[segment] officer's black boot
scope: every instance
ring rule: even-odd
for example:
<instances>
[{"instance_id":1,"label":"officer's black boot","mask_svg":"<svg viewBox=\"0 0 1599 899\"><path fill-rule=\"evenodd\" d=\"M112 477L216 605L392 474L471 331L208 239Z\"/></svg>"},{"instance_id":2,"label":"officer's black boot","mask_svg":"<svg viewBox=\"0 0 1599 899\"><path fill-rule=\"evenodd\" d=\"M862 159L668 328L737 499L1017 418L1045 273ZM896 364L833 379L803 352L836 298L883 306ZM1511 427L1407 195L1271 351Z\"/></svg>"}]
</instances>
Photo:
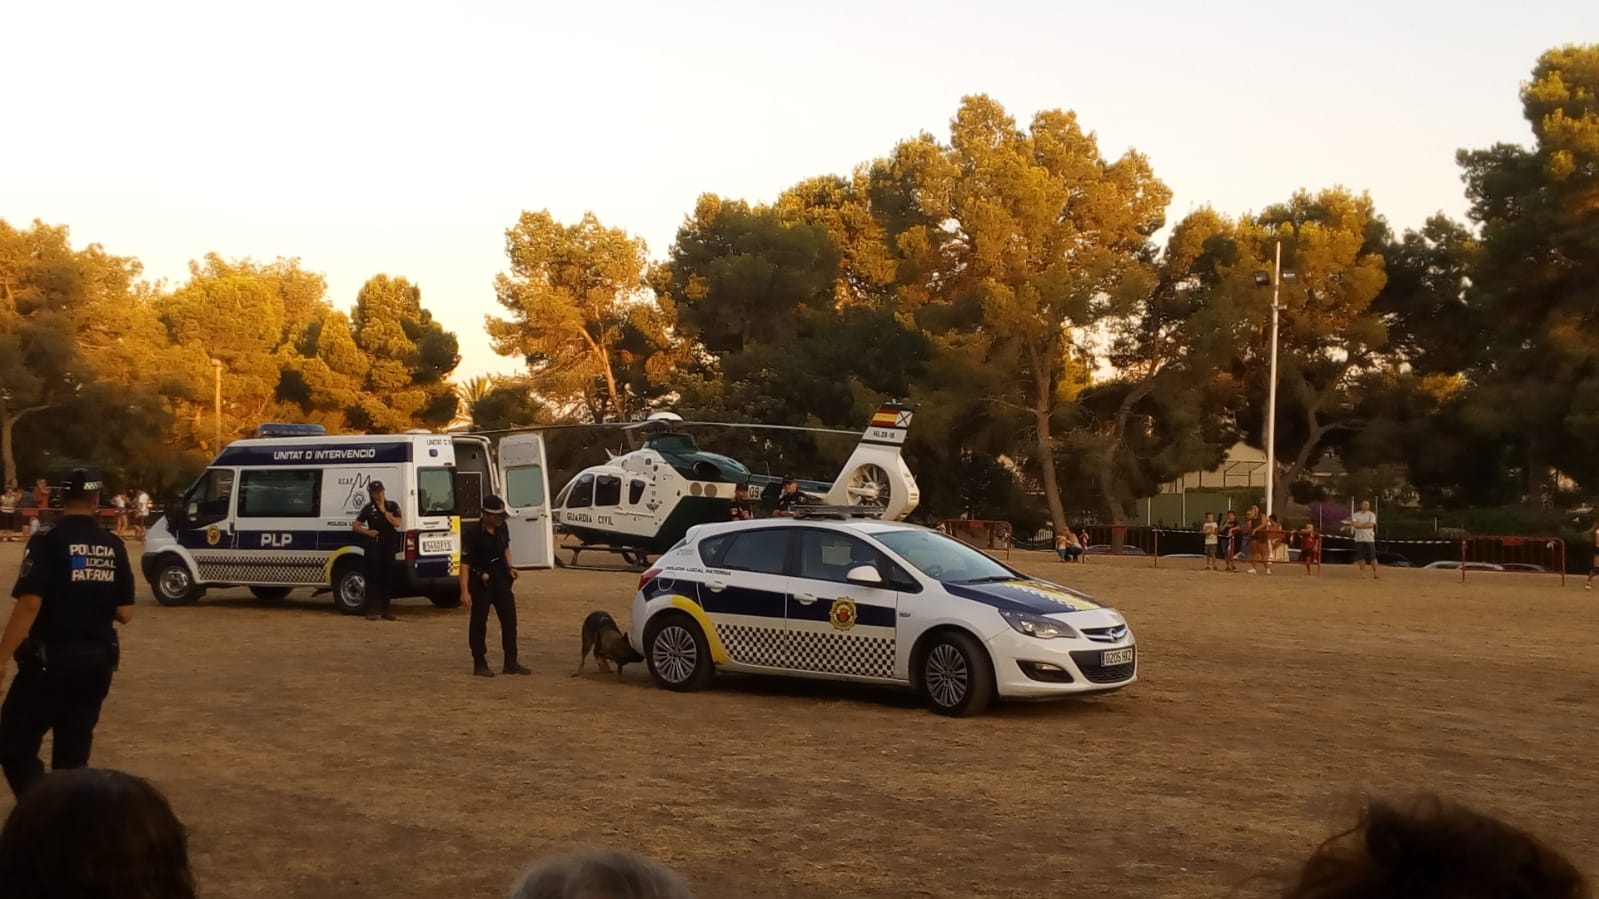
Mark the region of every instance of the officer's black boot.
<instances>
[{"instance_id":1,"label":"officer's black boot","mask_svg":"<svg viewBox=\"0 0 1599 899\"><path fill-rule=\"evenodd\" d=\"M475 660L473 675L481 677L493 677L494 673L484 660Z\"/></svg>"},{"instance_id":2,"label":"officer's black boot","mask_svg":"<svg viewBox=\"0 0 1599 899\"><path fill-rule=\"evenodd\" d=\"M503 671L504 674L529 675L532 673L530 669L521 665L513 658L506 660Z\"/></svg>"}]
</instances>

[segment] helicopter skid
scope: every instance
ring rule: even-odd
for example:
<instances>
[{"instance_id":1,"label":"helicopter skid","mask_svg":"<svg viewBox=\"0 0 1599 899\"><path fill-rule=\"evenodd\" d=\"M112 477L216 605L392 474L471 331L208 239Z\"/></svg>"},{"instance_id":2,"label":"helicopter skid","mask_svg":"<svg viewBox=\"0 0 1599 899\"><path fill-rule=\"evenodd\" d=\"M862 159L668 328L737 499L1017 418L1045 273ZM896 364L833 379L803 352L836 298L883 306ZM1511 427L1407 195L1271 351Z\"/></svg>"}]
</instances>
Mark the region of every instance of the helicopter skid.
<instances>
[{"instance_id":1,"label":"helicopter skid","mask_svg":"<svg viewBox=\"0 0 1599 899\"><path fill-rule=\"evenodd\" d=\"M642 550L632 547L585 543L578 544L564 543L557 547L558 552L553 556L556 566L565 569L595 571L643 571L649 567L649 556ZM620 556L628 567L622 568L612 566L580 565L581 555L586 552L594 552ZM559 553L563 550L570 553L570 561L564 561Z\"/></svg>"}]
</instances>

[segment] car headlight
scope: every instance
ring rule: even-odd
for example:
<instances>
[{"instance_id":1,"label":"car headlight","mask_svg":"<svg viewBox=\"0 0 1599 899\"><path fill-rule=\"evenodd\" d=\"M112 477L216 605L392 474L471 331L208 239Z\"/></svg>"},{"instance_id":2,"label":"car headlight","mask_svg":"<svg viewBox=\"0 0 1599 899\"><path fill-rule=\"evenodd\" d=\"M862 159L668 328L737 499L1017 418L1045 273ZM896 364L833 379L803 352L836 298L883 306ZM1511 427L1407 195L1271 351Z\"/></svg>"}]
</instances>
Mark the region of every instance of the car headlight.
<instances>
[{"instance_id":1,"label":"car headlight","mask_svg":"<svg viewBox=\"0 0 1599 899\"><path fill-rule=\"evenodd\" d=\"M1020 633L1041 639L1066 638L1074 638L1078 636L1076 631L1069 625L1056 619L1034 614L1009 610L999 610L1002 617L1012 628Z\"/></svg>"}]
</instances>

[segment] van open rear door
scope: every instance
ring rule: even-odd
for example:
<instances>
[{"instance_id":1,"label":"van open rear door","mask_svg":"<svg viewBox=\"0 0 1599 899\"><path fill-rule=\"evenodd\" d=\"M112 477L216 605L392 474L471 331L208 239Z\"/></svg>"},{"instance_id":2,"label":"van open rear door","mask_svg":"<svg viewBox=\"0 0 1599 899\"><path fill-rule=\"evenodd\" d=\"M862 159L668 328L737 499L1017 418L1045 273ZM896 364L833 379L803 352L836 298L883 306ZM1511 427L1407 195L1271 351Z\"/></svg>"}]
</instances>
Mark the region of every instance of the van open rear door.
<instances>
[{"instance_id":1,"label":"van open rear door","mask_svg":"<svg viewBox=\"0 0 1599 899\"><path fill-rule=\"evenodd\" d=\"M554 564L554 537L550 511L545 449L541 433L527 433L508 436L500 440L498 446L498 460L504 500L507 506L512 560L518 569L551 568Z\"/></svg>"}]
</instances>

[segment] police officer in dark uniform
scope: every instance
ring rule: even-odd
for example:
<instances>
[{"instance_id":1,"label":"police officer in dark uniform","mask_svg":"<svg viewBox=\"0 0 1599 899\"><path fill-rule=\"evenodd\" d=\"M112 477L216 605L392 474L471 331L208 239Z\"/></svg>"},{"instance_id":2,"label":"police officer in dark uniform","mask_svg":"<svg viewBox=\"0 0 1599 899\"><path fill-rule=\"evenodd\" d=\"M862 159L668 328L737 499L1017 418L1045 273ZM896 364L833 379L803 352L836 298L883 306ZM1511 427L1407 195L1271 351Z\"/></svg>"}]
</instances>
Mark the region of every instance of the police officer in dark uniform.
<instances>
[{"instance_id":1,"label":"police officer in dark uniform","mask_svg":"<svg viewBox=\"0 0 1599 899\"><path fill-rule=\"evenodd\" d=\"M783 491L776 504L775 516L786 517L793 517L796 513L796 507L809 503L807 497L799 491L797 479L790 475L784 479L782 487Z\"/></svg>"},{"instance_id":2,"label":"police officer in dark uniform","mask_svg":"<svg viewBox=\"0 0 1599 899\"><path fill-rule=\"evenodd\" d=\"M0 766L14 794L19 795L45 773L38 755L45 732L53 732L52 769L86 768L90 758L93 733L120 657L114 622L126 623L132 618L135 582L124 543L96 521L101 483L98 473L82 468L74 470L61 487L63 517L53 529L30 538L12 596L17 600L0 642L0 683L14 655L19 669L0 709Z\"/></svg>"},{"instance_id":3,"label":"police officer in dark uniform","mask_svg":"<svg viewBox=\"0 0 1599 899\"><path fill-rule=\"evenodd\" d=\"M353 524L353 529L372 540L365 552L365 583L364 603L367 620L398 620L391 612L392 578L395 555L399 547L399 531L402 521L398 504L387 499L382 481L374 480L368 484L369 501Z\"/></svg>"},{"instance_id":4,"label":"police officer in dark uniform","mask_svg":"<svg viewBox=\"0 0 1599 899\"><path fill-rule=\"evenodd\" d=\"M482 500L480 525L466 535L460 568L461 602L470 609L469 644L474 660L474 676L492 677L493 673L487 663L486 631L488 614L491 607L495 610L500 624L504 662L503 674L529 675L533 672L517 662L517 625L512 584L520 576L511 563L505 503L498 496L488 495Z\"/></svg>"},{"instance_id":5,"label":"police officer in dark uniform","mask_svg":"<svg viewBox=\"0 0 1599 899\"><path fill-rule=\"evenodd\" d=\"M755 516L749 497L749 485L745 483L738 483L735 488L734 499L730 509L730 520L739 521L752 520Z\"/></svg>"}]
</instances>

